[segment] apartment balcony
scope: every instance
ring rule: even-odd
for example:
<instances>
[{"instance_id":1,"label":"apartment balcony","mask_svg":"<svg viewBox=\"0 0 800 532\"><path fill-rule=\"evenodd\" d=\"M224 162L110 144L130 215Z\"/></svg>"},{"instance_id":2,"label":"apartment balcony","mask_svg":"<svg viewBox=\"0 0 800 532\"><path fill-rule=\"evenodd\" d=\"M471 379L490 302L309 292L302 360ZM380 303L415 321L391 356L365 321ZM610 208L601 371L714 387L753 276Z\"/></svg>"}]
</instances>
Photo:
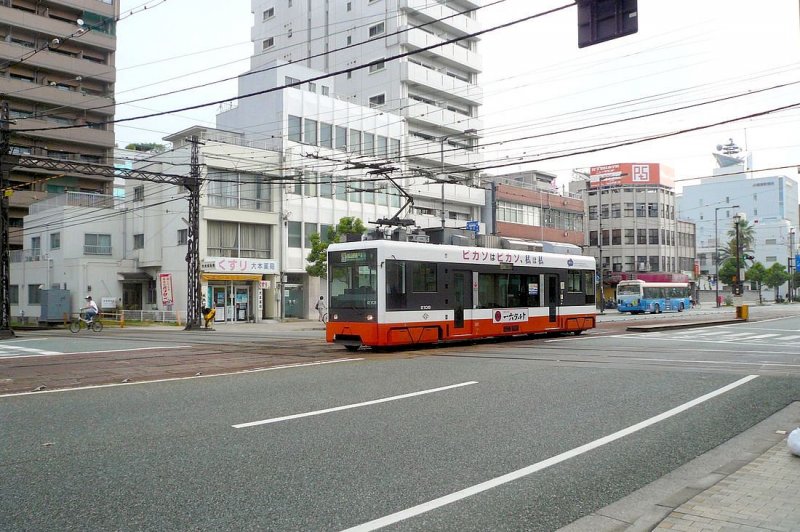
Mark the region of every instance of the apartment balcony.
<instances>
[{"instance_id":1,"label":"apartment balcony","mask_svg":"<svg viewBox=\"0 0 800 532\"><path fill-rule=\"evenodd\" d=\"M412 184L406 188L407 192L413 197L426 199L441 202L442 194L444 189L445 202L449 204L456 204L467 205L477 207L486 205L485 190L481 188L469 187L465 185L455 184L426 183L424 184Z\"/></svg>"},{"instance_id":2,"label":"apartment balcony","mask_svg":"<svg viewBox=\"0 0 800 532\"><path fill-rule=\"evenodd\" d=\"M414 63L404 62L401 65L401 79L411 86L422 86L429 92L435 94L443 100L459 101L469 105L483 105L483 90L478 86Z\"/></svg>"},{"instance_id":3,"label":"apartment balcony","mask_svg":"<svg viewBox=\"0 0 800 532\"><path fill-rule=\"evenodd\" d=\"M30 205L29 210L29 216L57 208L68 207L76 207L100 209L113 209L119 206L120 201L113 196L93 193L75 192L70 191L62 194L53 195L47 199Z\"/></svg>"},{"instance_id":4,"label":"apartment balcony","mask_svg":"<svg viewBox=\"0 0 800 532\"><path fill-rule=\"evenodd\" d=\"M26 136L44 140L58 140L66 143L87 145L104 148L114 148L114 130L102 130L85 127L64 129L51 129L60 127L58 123L50 122L45 120L33 119L26 119L18 124L10 126L12 131L19 129L41 129L37 131L25 131Z\"/></svg>"},{"instance_id":5,"label":"apartment balcony","mask_svg":"<svg viewBox=\"0 0 800 532\"><path fill-rule=\"evenodd\" d=\"M463 15L457 15L462 9L456 10L439 3L432 2L429 0L401 0L399 8L415 12L417 17L424 22L429 22L438 21L437 25L445 26L449 31L460 34L471 34L480 30L481 26L476 20Z\"/></svg>"},{"instance_id":6,"label":"apartment balcony","mask_svg":"<svg viewBox=\"0 0 800 532\"><path fill-rule=\"evenodd\" d=\"M407 98L402 100L401 105L402 111L400 113L410 121L441 129L447 130L448 133L457 134L470 129L474 129L478 131L483 131L483 120L479 118L467 116L463 114L412 99Z\"/></svg>"},{"instance_id":7,"label":"apartment balcony","mask_svg":"<svg viewBox=\"0 0 800 532\"><path fill-rule=\"evenodd\" d=\"M50 3L63 5L77 9L86 11L111 18L116 18L119 13L119 9L115 9L115 4L119 5L119 0L49 0Z\"/></svg>"},{"instance_id":8,"label":"apartment balcony","mask_svg":"<svg viewBox=\"0 0 800 532\"><path fill-rule=\"evenodd\" d=\"M25 29L38 33L57 36L68 36L74 34L79 28L77 20L82 15L76 14L75 25L61 20L54 19L13 8L0 6L0 20L11 26ZM96 48L107 51L114 51L116 47L116 37L99 31L87 31L78 38L73 41L76 45ZM115 19L114 6L108 6L103 2L96 0L72 0L58 2L58 3Z\"/></svg>"},{"instance_id":9,"label":"apartment balcony","mask_svg":"<svg viewBox=\"0 0 800 532\"><path fill-rule=\"evenodd\" d=\"M430 166L439 167L442 163L442 159L449 172L458 171L453 168L454 166L465 170L472 170L474 167L482 162L482 155L478 149L469 150L457 148L445 142L443 151L441 142L427 141L419 137L411 136L410 141L407 146L407 154L408 158L422 159L434 164Z\"/></svg>"},{"instance_id":10,"label":"apartment balcony","mask_svg":"<svg viewBox=\"0 0 800 532\"><path fill-rule=\"evenodd\" d=\"M33 69L44 69L50 71L67 73L71 76L80 76L86 79L94 79L110 83L114 83L116 79L116 72L113 66L96 63L83 59L45 50L26 58L24 64ZM0 41L0 59L15 63L35 49L13 43Z\"/></svg>"},{"instance_id":11,"label":"apartment balcony","mask_svg":"<svg viewBox=\"0 0 800 532\"><path fill-rule=\"evenodd\" d=\"M56 107L66 107L81 110L89 110L104 115L113 116L115 112L114 100L108 97L86 94L80 91L70 91L47 85L41 85L28 81L0 77L0 92L21 100L28 100L52 105Z\"/></svg>"},{"instance_id":12,"label":"apartment balcony","mask_svg":"<svg viewBox=\"0 0 800 532\"><path fill-rule=\"evenodd\" d=\"M426 51L425 54L430 54L443 63L473 72L480 72L482 69L482 56L463 47L455 43L451 43L434 48ZM420 29L412 29L400 34L400 43L406 45L410 52L442 43L446 40Z\"/></svg>"}]
</instances>

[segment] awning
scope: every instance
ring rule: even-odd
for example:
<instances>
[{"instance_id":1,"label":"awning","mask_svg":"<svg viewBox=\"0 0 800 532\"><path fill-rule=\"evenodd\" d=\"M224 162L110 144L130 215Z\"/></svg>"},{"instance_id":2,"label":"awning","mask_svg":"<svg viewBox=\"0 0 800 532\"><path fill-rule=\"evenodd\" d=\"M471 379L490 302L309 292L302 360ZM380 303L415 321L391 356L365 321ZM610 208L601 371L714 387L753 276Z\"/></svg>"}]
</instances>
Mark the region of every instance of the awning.
<instances>
[{"instance_id":1,"label":"awning","mask_svg":"<svg viewBox=\"0 0 800 532\"><path fill-rule=\"evenodd\" d=\"M205 273L201 273L201 279L207 281L258 281L262 280L262 274L237 274Z\"/></svg>"},{"instance_id":2,"label":"awning","mask_svg":"<svg viewBox=\"0 0 800 532\"><path fill-rule=\"evenodd\" d=\"M126 282L137 283L149 281L153 280L152 276L142 271L138 271L134 272L117 272L118 276L120 276L120 281L124 283Z\"/></svg>"}]
</instances>

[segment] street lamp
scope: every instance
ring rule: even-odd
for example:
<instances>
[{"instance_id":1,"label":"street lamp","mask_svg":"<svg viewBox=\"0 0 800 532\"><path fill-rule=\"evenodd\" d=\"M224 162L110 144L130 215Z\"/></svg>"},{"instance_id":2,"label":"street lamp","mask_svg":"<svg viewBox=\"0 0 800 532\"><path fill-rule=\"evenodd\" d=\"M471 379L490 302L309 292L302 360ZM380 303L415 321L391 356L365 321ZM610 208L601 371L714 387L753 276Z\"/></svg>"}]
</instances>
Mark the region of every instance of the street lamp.
<instances>
[{"instance_id":1,"label":"street lamp","mask_svg":"<svg viewBox=\"0 0 800 532\"><path fill-rule=\"evenodd\" d=\"M719 210L724 209L739 208L739 205L728 206L724 206L715 208L715 261L715 293L716 307L720 307L719 292L719 249L718 226L718 214Z\"/></svg>"},{"instance_id":2,"label":"street lamp","mask_svg":"<svg viewBox=\"0 0 800 532\"><path fill-rule=\"evenodd\" d=\"M740 238L740 222L745 219L743 213L738 213L733 217L735 232L736 256L736 281L734 287L734 294L739 296L743 295L743 285L740 260L741 255Z\"/></svg>"},{"instance_id":3,"label":"street lamp","mask_svg":"<svg viewBox=\"0 0 800 532\"><path fill-rule=\"evenodd\" d=\"M795 228L791 227L789 230L789 248L788 269L789 276L788 287L788 299L790 303L793 301L793 294L794 290L793 281L793 276L794 258L795 254L794 249L794 244Z\"/></svg>"},{"instance_id":4,"label":"street lamp","mask_svg":"<svg viewBox=\"0 0 800 532\"><path fill-rule=\"evenodd\" d=\"M442 179L441 188L441 225L443 229L445 226L445 183L444 146L445 142L450 138L457 136L469 136L477 134L477 129L471 128L459 133L451 134L440 137L440 156Z\"/></svg>"}]
</instances>

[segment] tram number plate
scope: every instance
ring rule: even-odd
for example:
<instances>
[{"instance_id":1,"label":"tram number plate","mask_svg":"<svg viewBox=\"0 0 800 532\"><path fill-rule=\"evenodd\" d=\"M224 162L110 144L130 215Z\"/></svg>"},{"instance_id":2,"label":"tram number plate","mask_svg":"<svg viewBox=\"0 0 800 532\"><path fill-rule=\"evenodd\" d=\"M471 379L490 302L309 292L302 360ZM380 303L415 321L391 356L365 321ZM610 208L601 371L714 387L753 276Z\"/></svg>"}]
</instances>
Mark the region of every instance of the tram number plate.
<instances>
[{"instance_id":1,"label":"tram number plate","mask_svg":"<svg viewBox=\"0 0 800 532\"><path fill-rule=\"evenodd\" d=\"M498 309L493 312L493 323L504 323L523 322L528 320L528 309Z\"/></svg>"}]
</instances>

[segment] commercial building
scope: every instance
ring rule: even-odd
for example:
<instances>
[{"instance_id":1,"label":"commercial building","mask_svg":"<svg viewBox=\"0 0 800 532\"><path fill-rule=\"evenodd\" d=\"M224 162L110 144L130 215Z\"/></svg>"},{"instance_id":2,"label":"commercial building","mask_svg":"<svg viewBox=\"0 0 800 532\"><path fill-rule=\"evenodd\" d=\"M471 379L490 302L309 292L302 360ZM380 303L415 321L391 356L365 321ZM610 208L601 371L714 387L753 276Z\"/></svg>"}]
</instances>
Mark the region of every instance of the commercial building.
<instances>
[{"instance_id":1,"label":"commercial building","mask_svg":"<svg viewBox=\"0 0 800 532\"><path fill-rule=\"evenodd\" d=\"M636 279L666 281L686 281L694 277L695 247L695 225L676 216L674 180L671 168L657 163L620 163L591 168L586 179L570 182L570 191L581 194L585 201L587 247L585 253L594 255L598 261L598 275L602 275L605 300L613 299L613 288L619 280Z\"/></svg>"},{"instance_id":2,"label":"commercial building","mask_svg":"<svg viewBox=\"0 0 800 532\"><path fill-rule=\"evenodd\" d=\"M706 289L716 289L714 282L717 271L717 250L726 249L730 240L729 234L733 227L733 217L740 213L744 214L749 225L753 228L754 244L748 252L768 269L776 262L792 270L798 243L795 232L800 225L798 219L798 183L785 175L754 177L750 171L751 156L737 156L738 151L730 154L714 153L718 166L713 171L712 177L703 178L696 184L684 186L677 202L680 217L696 224L699 271L701 286Z\"/></svg>"},{"instance_id":3,"label":"commercial building","mask_svg":"<svg viewBox=\"0 0 800 532\"><path fill-rule=\"evenodd\" d=\"M112 162L114 143L113 125L106 123L114 118L115 51L116 47L115 22L119 15L119 2L108 0L15 0L0 2L0 60L5 66L0 73L0 93L8 105L11 122L11 153L73 161L108 164ZM67 191L112 194L112 179L59 172L14 167L8 175L13 192L9 200L10 243L13 250L23 246L22 224L30 204ZM87 126L68 129L53 129L64 126Z\"/></svg>"},{"instance_id":4,"label":"commercial building","mask_svg":"<svg viewBox=\"0 0 800 532\"><path fill-rule=\"evenodd\" d=\"M538 171L526 171L483 178L487 191L487 200L483 215L483 220L487 227L487 232L520 245L539 243L569 244L579 251L584 244L584 201L578 196L567 196L559 195L555 183L556 175Z\"/></svg>"}]
</instances>

